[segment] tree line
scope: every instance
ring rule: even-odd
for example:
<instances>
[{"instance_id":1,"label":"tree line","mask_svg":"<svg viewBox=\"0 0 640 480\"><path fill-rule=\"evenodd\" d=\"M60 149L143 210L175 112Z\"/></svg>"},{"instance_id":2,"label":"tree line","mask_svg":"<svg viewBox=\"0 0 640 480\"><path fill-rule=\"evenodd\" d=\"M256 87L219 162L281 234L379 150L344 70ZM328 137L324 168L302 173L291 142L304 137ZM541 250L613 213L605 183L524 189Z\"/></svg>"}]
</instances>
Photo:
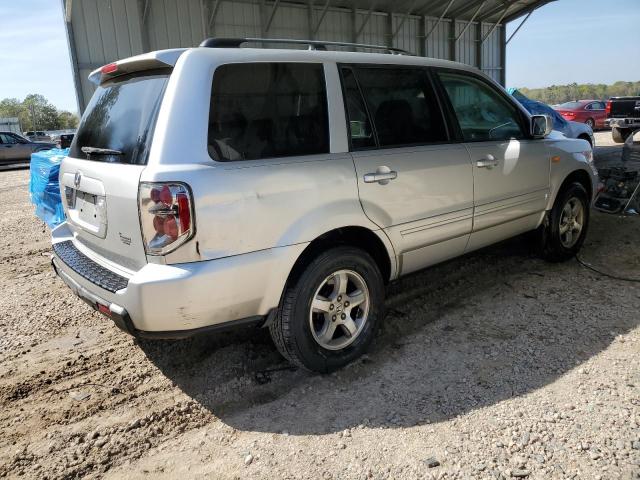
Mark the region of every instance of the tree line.
<instances>
[{"instance_id":1,"label":"tree line","mask_svg":"<svg viewBox=\"0 0 640 480\"><path fill-rule=\"evenodd\" d=\"M13 117L18 117L21 127L23 131L38 130L55 130L72 129L77 127L79 120L77 115L68 111L59 110L46 99L43 95L37 94L31 94L26 96L23 102L15 98L6 98L0 101L0 118Z\"/></svg>"},{"instance_id":2,"label":"tree line","mask_svg":"<svg viewBox=\"0 0 640 480\"><path fill-rule=\"evenodd\" d=\"M552 105L574 100L587 99L607 100L612 97L623 96L636 96L640 95L640 81L632 82L618 81L611 85L599 84L581 84L573 83L566 85L554 85L544 88L531 89L525 88L521 88L518 90L531 99L536 100Z\"/></svg>"}]
</instances>

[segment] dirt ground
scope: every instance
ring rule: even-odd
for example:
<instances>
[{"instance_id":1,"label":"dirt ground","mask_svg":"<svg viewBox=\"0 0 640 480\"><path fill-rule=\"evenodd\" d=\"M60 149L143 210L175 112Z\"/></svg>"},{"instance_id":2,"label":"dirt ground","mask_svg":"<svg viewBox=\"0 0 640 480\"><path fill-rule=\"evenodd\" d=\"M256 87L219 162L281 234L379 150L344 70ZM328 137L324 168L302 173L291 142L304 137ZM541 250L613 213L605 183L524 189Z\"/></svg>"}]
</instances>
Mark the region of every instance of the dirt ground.
<instances>
[{"instance_id":1,"label":"dirt ground","mask_svg":"<svg viewBox=\"0 0 640 480\"><path fill-rule=\"evenodd\" d=\"M0 339L0 478L250 478L363 479L367 478L446 479L453 478L640 479L640 284L598 274L573 260L562 264L548 264L534 256L525 237L479 251L404 279L389 288L387 320L368 355L338 373L323 376L290 369L276 351L264 329L172 342L136 342L76 298L50 270L48 232L34 215L28 199L28 170L0 171ZM640 218L594 214L581 260L616 275L640 278ZM598 147L599 161L615 158L621 147Z\"/></svg>"}]
</instances>

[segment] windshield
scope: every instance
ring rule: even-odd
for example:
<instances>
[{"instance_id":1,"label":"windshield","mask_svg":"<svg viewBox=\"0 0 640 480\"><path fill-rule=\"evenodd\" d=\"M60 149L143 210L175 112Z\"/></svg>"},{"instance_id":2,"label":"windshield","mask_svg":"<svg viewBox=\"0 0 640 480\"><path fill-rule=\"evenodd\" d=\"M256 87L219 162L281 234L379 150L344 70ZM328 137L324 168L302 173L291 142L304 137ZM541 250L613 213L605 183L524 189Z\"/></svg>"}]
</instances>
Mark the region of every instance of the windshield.
<instances>
[{"instance_id":1,"label":"windshield","mask_svg":"<svg viewBox=\"0 0 640 480\"><path fill-rule=\"evenodd\" d=\"M119 77L99 86L92 97L83 115L71 147L70 156L77 158L116 163L137 164L146 164L148 151L159 107L170 73L166 71L145 72Z\"/></svg>"},{"instance_id":2,"label":"windshield","mask_svg":"<svg viewBox=\"0 0 640 480\"><path fill-rule=\"evenodd\" d=\"M556 106L558 107L556 108L567 109L578 109L582 107L583 103L575 101L571 102L566 102Z\"/></svg>"}]
</instances>

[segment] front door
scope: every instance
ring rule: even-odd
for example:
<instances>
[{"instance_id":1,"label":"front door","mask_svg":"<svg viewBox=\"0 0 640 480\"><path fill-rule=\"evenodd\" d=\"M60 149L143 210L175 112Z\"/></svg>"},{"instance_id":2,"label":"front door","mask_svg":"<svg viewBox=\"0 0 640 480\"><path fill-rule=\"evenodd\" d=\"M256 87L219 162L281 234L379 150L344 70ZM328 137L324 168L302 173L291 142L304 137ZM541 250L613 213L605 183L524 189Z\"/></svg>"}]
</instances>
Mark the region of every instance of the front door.
<instances>
[{"instance_id":1,"label":"front door","mask_svg":"<svg viewBox=\"0 0 640 480\"><path fill-rule=\"evenodd\" d=\"M0 133L0 160L6 161L13 160L19 158L19 145L12 136L6 133Z\"/></svg>"},{"instance_id":2,"label":"front door","mask_svg":"<svg viewBox=\"0 0 640 480\"><path fill-rule=\"evenodd\" d=\"M353 66L340 68L347 109L351 148L357 175L360 200L366 215L386 232L392 241L400 262L401 274L405 274L463 253L471 231L473 207L473 177L468 153L463 145L450 143L446 124L426 71L418 68Z\"/></svg>"},{"instance_id":3,"label":"front door","mask_svg":"<svg viewBox=\"0 0 640 480\"><path fill-rule=\"evenodd\" d=\"M549 193L549 180L550 166L548 149L543 139L531 139L528 133L527 119L509 98L484 79L465 72L439 71L438 75L457 119L464 143L470 154L474 180L474 205L473 230L467 250L472 250L518 234L536 227L546 206Z\"/></svg>"}]
</instances>

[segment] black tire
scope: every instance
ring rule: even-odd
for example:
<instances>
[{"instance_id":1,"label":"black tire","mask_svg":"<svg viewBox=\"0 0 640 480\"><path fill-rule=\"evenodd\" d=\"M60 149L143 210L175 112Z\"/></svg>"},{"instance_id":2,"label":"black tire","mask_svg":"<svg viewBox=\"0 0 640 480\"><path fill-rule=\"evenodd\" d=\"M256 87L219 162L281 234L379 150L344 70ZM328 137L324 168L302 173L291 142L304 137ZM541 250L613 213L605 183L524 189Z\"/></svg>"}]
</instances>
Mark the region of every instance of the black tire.
<instances>
[{"instance_id":1,"label":"black tire","mask_svg":"<svg viewBox=\"0 0 640 480\"><path fill-rule=\"evenodd\" d=\"M595 123L594 119L590 118L588 118L585 122L585 124L591 128L593 130L595 130Z\"/></svg>"},{"instance_id":2,"label":"black tire","mask_svg":"<svg viewBox=\"0 0 640 480\"><path fill-rule=\"evenodd\" d=\"M590 137L586 135L581 135L577 138L587 141L591 147L592 149L593 147L593 145Z\"/></svg>"},{"instance_id":3,"label":"black tire","mask_svg":"<svg viewBox=\"0 0 640 480\"><path fill-rule=\"evenodd\" d=\"M630 134L631 133L631 129L626 128L612 127L611 132L612 130L612 138L614 142L619 143L624 143Z\"/></svg>"},{"instance_id":4,"label":"black tire","mask_svg":"<svg viewBox=\"0 0 640 480\"><path fill-rule=\"evenodd\" d=\"M549 261L556 262L566 261L574 257L578 253L584 242L588 229L589 223L590 205L587 192L582 184L576 182L567 186L558 193L556 200L539 231L540 237L540 249L542 257ZM561 237L561 223L563 219L563 211L568 203L574 199L577 199L582 205L583 213L583 221L581 230L578 235L577 240L570 246L565 245Z\"/></svg>"},{"instance_id":5,"label":"black tire","mask_svg":"<svg viewBox=\"0 0 640 480\"><path fill-rule=\"evenodd\" d=\"M285 290L278 312L273 322L269 327L272 338L280 353L293 364L311 371L325 373L333 371L351 362L363 354L368 348L383 317L385 292L383 279L377 264L366 252L353 247L341 246L325 251L312 260L296 278L291 279ZM349 270L357 273L364 281L369 293L368 313L361 329L350 344L339 350L326 349L315 339L310 320L312 302L318 290L331 274L341 270Z\"/></svg>"}]
</instances>

